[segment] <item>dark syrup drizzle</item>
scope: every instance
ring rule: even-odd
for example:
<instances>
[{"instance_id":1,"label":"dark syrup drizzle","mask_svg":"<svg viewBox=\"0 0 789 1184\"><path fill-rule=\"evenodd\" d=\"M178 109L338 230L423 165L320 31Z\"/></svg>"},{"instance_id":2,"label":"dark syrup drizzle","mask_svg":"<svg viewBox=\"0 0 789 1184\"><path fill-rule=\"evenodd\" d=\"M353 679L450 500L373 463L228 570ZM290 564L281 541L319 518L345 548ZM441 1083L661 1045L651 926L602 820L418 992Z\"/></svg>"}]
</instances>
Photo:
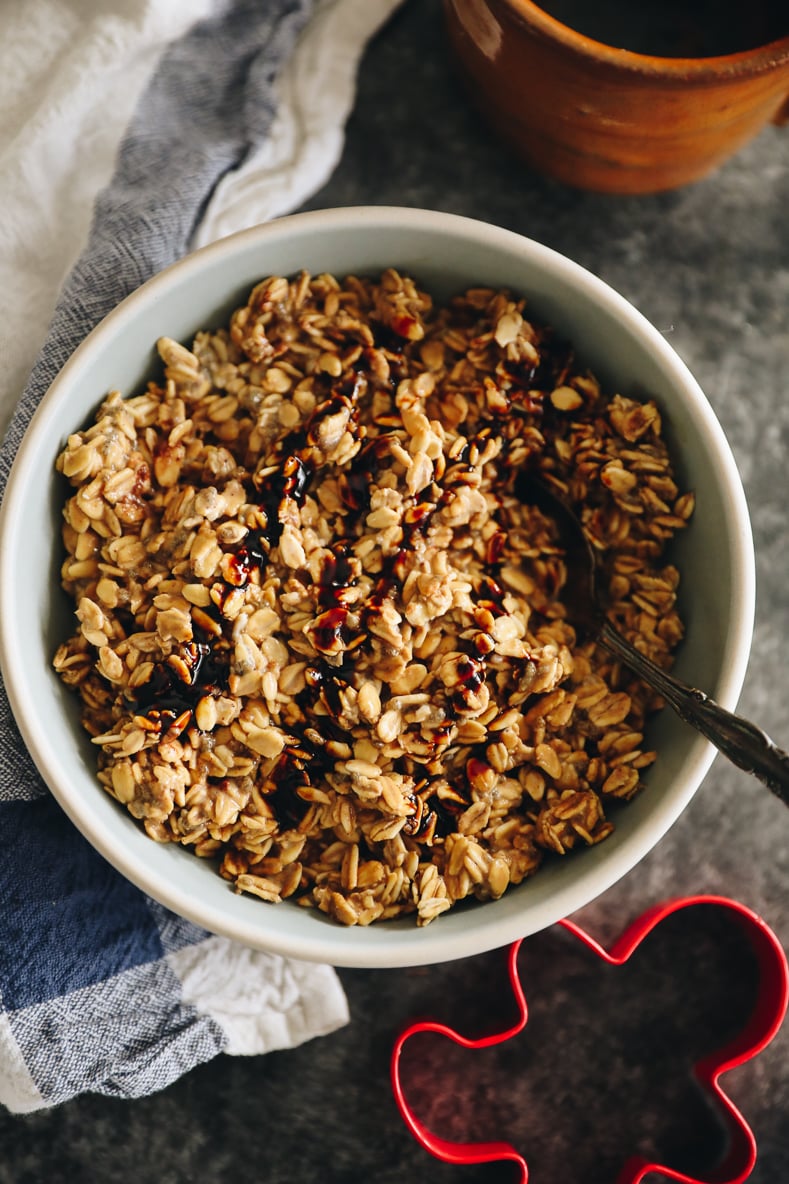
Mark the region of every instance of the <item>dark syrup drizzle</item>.
<instances>
[{"instance_id":1,"label":"dark syrup drizzle","mask_svg":"<svg viewBox=\"0 0 789 1184\"><path fill-rule=\"evenodd\" d=\"M227 687L227 664L215 650L213 644L203 632L198 630L203 639L190 642L181 647L178 655L182 660L187 672L187 680L183 676L183 670L164 662L157 662L148 681L136 690L135 699L138 711L165 733L176 727L179 734L189 724L195 707L202 696L223 694Z\"/></svg>"}]
</instances>

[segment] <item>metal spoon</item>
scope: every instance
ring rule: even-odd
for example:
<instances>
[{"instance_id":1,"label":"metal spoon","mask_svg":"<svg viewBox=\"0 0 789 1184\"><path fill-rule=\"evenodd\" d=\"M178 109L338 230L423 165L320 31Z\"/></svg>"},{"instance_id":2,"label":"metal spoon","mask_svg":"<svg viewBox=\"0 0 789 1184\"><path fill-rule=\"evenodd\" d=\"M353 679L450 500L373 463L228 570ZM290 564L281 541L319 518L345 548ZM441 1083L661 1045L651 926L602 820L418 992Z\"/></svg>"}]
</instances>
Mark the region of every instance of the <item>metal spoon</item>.
<instances>
[{"instance_id":1,"label":"metal spoon","mask_svg":"<svg viewBox=\"0 0 789 1184\"><path fill-rule=\"evenodd\" d=\"M789 806L789 754L782 750L756 725L725 709L705 694L663 670L629 643L607 618L596 553L586 537L581 523L572 510L541 480L530 474L524 474L517 486L518 497L535 506L556 523L564 546L567 575L563 596L569 620L582 633L594 638L664 698L681 718L701 733L738 767L756 776Z\"/></svg>"}]
</instances>

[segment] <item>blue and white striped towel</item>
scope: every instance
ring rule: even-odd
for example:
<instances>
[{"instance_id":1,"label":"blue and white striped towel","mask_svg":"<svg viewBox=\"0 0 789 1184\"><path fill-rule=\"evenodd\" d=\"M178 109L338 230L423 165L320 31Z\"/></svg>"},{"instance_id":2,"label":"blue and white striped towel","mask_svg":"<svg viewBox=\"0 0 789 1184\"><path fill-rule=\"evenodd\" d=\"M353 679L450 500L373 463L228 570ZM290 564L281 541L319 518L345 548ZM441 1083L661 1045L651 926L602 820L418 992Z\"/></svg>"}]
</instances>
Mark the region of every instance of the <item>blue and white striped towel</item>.
<instances>
[{"instance_id":1,"label":"blue and white striped towel","mask_svg":"<svg viewBox=\"0 0 789 1184\"><path fill-rule=\"evenodd\" d=\"M129 0L29 0L0 14L0 211L0 289L7 295L2 320L0 422L8 430L0 454L0 492L34 408L73 349L108 311L145 280L195 246L296 207L323 183L339 158L344 121L352 102L356 65L366 41L396 6L395 0ZM0 684L0 1101L17 1113L52 1106L86 1090L129 1098L153 1092L217 1053L258 1054L330 1032L348 1019L346 1000L334 970L249 950L172 915L122 879L78 834L49 795L22 744Z\"/></svg>"}]
</instances>

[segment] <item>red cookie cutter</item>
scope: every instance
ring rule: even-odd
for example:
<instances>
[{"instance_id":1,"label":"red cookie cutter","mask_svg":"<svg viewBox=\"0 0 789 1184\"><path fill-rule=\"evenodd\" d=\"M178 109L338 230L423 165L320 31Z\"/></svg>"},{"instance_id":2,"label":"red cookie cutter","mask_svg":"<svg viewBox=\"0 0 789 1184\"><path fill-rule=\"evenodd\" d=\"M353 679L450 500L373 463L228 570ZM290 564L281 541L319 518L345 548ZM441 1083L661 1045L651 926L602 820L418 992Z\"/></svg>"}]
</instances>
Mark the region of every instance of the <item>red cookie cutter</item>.
<instances>
[{"instance_id":1,"label":"red cookie cutter","mask_svg":"<svg viewBox=\"0 0 789 1184\"><path fill-rule=\"evenodd\" d=\"M728 1045L699 1061L694 1067L695 1076L716 1103L729 1135L725 1159L705 1181L637 1156L627 1159L617 1184L638 1184L651 1172L661 1172L665 1178L688 1184L744 1184L756 1162L756 1140L747 1122L719 1084L722 1075L750 1060L767 1046L777 1033L785 1016L789 994L789 965L777 937L759 916L739 902L720 896L697 896L667 901L645 912L624 931L608 951L575 922L566 919L558 923L610 965L624 965L646 936L664 919L678 910L697 905L711 905L731 910L747 936L757 958L760 986L756 1004L744 1028ZM442 1023L427 1020L411 1023L398 1038L391 1059L391 1078L395 1099L404 1121L417 1141L434 1157L456 1166L508 1160L519 1166L521 1184L528 1184L528 1166L522 1155L508 1142L461 1143L443 1139L423 1125L408 1105L400 1075L400 1058L404 1045L414 1035L428 1032L441 1034L466 1049L481 1049L501 1043L523 1031L528 1019L526 997L516 966L522 939L509 946L508 971L519 1019L507 1030L471 1040Z\"/></svg>"}]
</instances>

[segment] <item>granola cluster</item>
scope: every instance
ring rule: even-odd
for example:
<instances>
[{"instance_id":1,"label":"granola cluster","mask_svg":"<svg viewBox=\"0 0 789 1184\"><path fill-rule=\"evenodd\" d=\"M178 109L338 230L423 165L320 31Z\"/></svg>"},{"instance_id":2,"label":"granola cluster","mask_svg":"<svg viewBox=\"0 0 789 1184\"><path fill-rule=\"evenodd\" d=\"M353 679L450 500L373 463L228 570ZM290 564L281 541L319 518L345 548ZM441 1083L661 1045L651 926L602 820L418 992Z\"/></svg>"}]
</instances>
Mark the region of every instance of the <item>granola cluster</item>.
<instances>
[{"instance_id":1,"label":"granola cluster","mask_svg":"<svg viewBox=\"0 0 789 1184\"><path fill-rule=\"evenodd\" d=\"M663 560L664 545L692 514L693 496L676 488L655 404L604 394L594 376L576 366L571 346L525 316L524 301L506 292L474 287L440 307L409 278L390 268L376 279L303 274L262 280L225 328L198 333L191 350L165 337L158 342L164 377L129 399L111 392L89 428L71 436L56 463L73 488L64 508L62 584L75 603L79 629L56 653L54 667L82 699L83 723L97 748L100 783L160 842L177 842L212 860L236 889L275 903L289 897L351 925L412 913L423 926L465 897L495 898L536 871L544 859L609 835L608 804L635 795L655 754L643 748L645 717L660 705L646 688L591 640L578 637L561 601L566 568L555 524L518 495L518 474L531 466L575 506L605 565L613 620L637 646L666 667L683 630L674 605L679 574Z\"/></svg>"}]
</instances>

